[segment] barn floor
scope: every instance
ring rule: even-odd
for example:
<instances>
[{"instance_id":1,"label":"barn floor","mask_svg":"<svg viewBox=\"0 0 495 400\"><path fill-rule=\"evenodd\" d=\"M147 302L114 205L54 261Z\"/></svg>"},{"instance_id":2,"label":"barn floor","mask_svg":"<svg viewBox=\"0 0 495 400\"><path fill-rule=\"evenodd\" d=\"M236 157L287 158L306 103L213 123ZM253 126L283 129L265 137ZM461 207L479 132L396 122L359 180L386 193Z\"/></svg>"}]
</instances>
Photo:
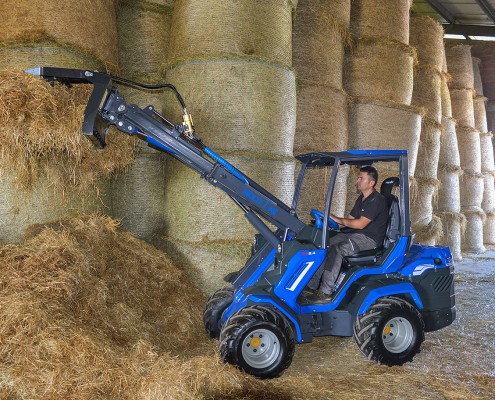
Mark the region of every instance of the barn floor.
<instances>
[{"instance_id":1,"label":"barn floor","mask_svg":"<svg viewBox=\"0 0 495 400\"><path fill-rule=\"evenodd\" d=\"M426 334L426 338L421 353L417 355L414 361L402 367L388 367L375 365L367 361L357 348L351 338L341 338L335 337L317 338L312 344L298 345L292 365L282 378L278 379L277 385L286 380L308 379L312 382L310 386L302 389L303 395L298 394L293 398L330 399L335 398L344 399L495 399L495 252L488 252L482 255L467 258L456 264L456 291L457 319L452 325L442 330Z\"/></svg>"}]
</instances>

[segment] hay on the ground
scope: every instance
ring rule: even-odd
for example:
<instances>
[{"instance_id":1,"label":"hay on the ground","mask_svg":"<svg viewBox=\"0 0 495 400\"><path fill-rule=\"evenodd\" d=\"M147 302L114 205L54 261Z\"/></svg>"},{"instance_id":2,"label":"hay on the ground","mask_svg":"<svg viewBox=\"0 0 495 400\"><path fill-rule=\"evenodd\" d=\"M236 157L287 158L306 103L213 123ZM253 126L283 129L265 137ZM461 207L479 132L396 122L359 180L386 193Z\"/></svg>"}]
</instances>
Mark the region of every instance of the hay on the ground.
<instances>
[{"instance_id":1,"label":"hay on the ground","mask_svg":"<svg viewBox=\"0 0 495 400\"><path fill-rule=\"evenodd\" d=\"M80 1L76 7L71 0L5 0L0 3L0 15L2 15L2 24L0 28L0 42L7 43L17 43L32 42L34 37L38 40L43 37L71 47L77 52L85 52L93 55L104 64L110 64L114 66L118 65L118 55L116 17L116 0L93 1L87 0Z\"/></svg>"},{"instance_id":2,"label":"hay on the ground","mask_svg":"<svg viewBox=\"0 0 495 400\"><path fill-rule=\"evenodd\" d=\"M292 65L292 6L290 2L277 0L253 1L184 0L177 3L174 8L172 19L170 53L170 58L193 58L197 56L214 52L224 52L265 58L279 65L288 66Z\"/></svg>"},{"instance_id":3,"label":"hay on the ground","mask_svg":"<svg viewBox=\"0 0 495 400\"><path fill-rule=\"evenodd\" d=\"M347 28L349 21L350 0L344 1L320 1L302 2L297 8L297 13L295 17L293 32L293 65L299 78L342 90L343 81L344 46L350 46L350 35ZM347 5L347 24L343 21L339 21L333 14L339 6L345 9Z\"/></svg>"},{"instance_id":4,"label":"hay on the ground","mask_svg":"<svg viewBox=\"0 0 495 400\"><path fill-rule=\"evenodd\" d=\"M2 122L0 129L0 146L2 158L2 170L16 172L17 178L16 184L26 189L32 186L40 176L46 175L50 186L47 190L55 190L61 192L76 190L83 192L91 186L97 187L100 179L124 170L133 163L134 149L134 140L112 130L108 137L109 146L102 150L95 149L91 143L81 132L83 114L91 89L88 85L76 85L70 88L60 85L52 86L42 79L17 70L2 70L0 74L0 118Z\"/></svg>"},{"instance_id":5,"label":"hay on the ground","mask_svg":"<svg viewBox=\"0 0 495 400\"><path fill-rule=\"evenodd\" d=\"M416 48L417 52L419 65L424 66L430 66L438 71L442 70L444 58L444 44L443 39L444 31L442 25L436 20L427 16L413 15L410 20L410 39L409 44Z\"/></svg>"},{"instance_id":6,"label":"hay on the ground","mask_svg":"<svg viewBox=\"0 0 495 400\"><path fill-rule=\"evenodd\" d=\"M411 0L401 0L383 1L369 0L353 0L351 10L351 32L358 37L383 37L387 39L396 40L406 44L409 44L409 23L410 19L409 12L412 2Z\"/></svg>"},{"instance_id":7,"label":"hay on the ground","mask_svg":"<svg viewBox=\"0 0 495 400\"><path fill-rule=\"evenodd\" d=\"M373 98L378 100L391 101L403 104L410 104L413 90L413 69L416 63L416 56L415 49L401 42L379 39L360 39L356 44L351 53L346 59L345 68L345 89L351 96L364 96Z\"/></svg>"}]
</instances>

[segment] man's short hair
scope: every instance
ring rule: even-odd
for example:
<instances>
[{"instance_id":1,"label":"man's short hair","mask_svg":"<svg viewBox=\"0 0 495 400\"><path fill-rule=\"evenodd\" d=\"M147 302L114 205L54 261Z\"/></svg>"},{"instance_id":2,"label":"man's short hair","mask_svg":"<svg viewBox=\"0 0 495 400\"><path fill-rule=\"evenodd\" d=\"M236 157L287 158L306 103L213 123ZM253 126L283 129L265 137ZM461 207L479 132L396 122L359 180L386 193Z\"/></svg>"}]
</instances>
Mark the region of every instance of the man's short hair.
<instances>
[{"instance_id":1,"label":"man's short hair","mask_svg":"<svg viewBox=\"0 0 495 400\"><path fill-rule=\"evenodd\" d=\"M372 181L373 180L375 182L373 186L374 187L378 181L378 172L375 167L369 166L364 166L360 168L360 172L364 172L368 174Z\"/></svg>"}]
</instances>

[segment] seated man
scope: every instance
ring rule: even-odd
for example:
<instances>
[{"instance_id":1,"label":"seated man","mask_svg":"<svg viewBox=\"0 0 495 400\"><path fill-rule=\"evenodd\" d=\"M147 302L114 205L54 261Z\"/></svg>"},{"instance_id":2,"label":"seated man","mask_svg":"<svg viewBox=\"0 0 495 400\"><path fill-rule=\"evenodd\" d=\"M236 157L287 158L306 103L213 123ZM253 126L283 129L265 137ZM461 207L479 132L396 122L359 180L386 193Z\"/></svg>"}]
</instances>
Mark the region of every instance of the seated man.
<instances>
[{"instance_id":1,"label":"seated man","mask_svg":"<svg viewBox=\"0 0 495 400\"><path fill-rule=\"evenodd\" d=\"M340 272L343 257L355 254L360 251L372 249L381 246L384 240L388 223L388 206L386 198L374 189L378 179L378 172L373 166L364 166L360 170L356 183L356 187L361 193L350 213L350 218L340 218L330 213L331 218L340 225L348 228L345 234L341 232L330 238L327 259L309 282L303 293L308 294L307 299L316 302L327 302L335 289L335 282Z\"/></svg>"}]
</instances>

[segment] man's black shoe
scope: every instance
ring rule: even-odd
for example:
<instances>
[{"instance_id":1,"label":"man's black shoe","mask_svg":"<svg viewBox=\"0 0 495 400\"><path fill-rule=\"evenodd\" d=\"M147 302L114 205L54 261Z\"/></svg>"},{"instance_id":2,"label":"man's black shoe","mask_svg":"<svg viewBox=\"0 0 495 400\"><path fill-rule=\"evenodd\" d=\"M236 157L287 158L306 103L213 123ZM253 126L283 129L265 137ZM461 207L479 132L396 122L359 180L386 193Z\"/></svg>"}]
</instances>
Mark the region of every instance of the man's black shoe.
<instances>
[{"instance_id":1,"label":"man's black shoe","mask_svg":"<svg viewBox=\"0 0 495 400\"><path fill-rule=\"evenodd\" d=\"M314 290L306 286L302 291L301 294L302 295L307 298L308 296L312 296L318 290Z\"/></svg>"},{"instance_id":2,"label":"man's black shoe","mask_svg":"<svg viewBox=\"0 0 495 400\"><path fill-rule=\"evenodd\" d=\"M306 297L308 301L312 301L311 302L316 304L321 303L326 303L330 301L332 297L332 294L327 294L319 290L317 290L313 294Z\"/></svg>"}]
</instances>

